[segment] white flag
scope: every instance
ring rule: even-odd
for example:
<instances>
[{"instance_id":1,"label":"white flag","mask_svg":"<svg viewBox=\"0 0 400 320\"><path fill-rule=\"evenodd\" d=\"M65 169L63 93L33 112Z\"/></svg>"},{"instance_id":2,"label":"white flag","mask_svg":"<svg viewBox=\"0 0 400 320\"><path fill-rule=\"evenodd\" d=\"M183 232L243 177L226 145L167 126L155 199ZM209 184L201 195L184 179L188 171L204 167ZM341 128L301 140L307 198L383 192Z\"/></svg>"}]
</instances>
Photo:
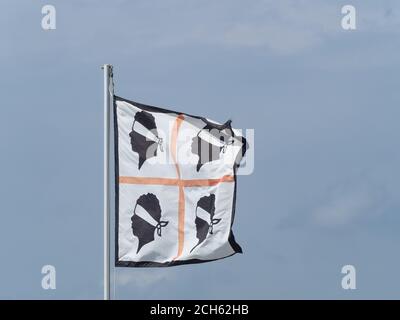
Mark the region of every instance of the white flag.
<instances>
[{"instance_id":1,"label":"white flag","mask_svg":"<svg viewBox=\"0 0 400 320\"><path fill-rule=\"evenodd\" d=\"M230 120L222 125L205 118L145 105L114 96L114 105L116 172L116 266L137 267L158 267L212 261L243 252L233 237L232 228L235 211L236 189L236 170L248 147L246 140L232 127Z\"/></svg>"}]
</instances>

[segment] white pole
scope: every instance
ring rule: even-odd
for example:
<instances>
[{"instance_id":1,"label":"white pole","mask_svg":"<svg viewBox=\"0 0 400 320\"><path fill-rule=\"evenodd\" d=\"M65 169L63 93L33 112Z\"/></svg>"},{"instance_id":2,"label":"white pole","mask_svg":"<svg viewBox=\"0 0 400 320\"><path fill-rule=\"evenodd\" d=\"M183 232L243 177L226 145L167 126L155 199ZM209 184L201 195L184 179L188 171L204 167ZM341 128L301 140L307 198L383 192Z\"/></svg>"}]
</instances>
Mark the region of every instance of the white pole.
<instances>
[{"instance_id":1,"label":"white pole","mask_svg":"<svg viewBox=\"0 0 400 320\"><path fill-rule=\"evenodd\" d=\"M110 213L109 190L109 164L110 142L110 108L112 97L110 90L110 82L112 75L112 65L106 64L102 66L104 73L104 300L110 300Z\"/></svg>"}]
</instances>

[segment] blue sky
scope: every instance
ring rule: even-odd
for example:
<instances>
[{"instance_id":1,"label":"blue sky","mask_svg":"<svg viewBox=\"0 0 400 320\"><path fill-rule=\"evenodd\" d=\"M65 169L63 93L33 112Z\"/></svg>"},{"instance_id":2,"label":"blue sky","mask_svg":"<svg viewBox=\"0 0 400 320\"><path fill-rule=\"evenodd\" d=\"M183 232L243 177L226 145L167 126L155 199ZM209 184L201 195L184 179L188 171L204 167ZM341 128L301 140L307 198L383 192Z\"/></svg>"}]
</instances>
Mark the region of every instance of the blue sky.
<instances>
[{"instance_id":1,"label":"blue sky","mask_svg":"<svg viewBox=\"0 0 400 320\"><path fill-rule=\"evenodd\" d=\"M398 253L400 238L398 231L400 202L398 128L400 94L398 90L400 10L399 1L251 1L156 1L3 1L0 7L2 109L0 113L1 184L0 265L0 299L102 299L102 193L103 101L101 64L114 64L116 94L126 98L206 116L221 122L231 118L236 128L255 128L255 172L239 178L235 234L245 253L213 263L164 269L112 269L112 278L116 280L111 292L119 299L215 299L398 298L400 259ZM344 31L341 27L341 6L351 4L357 8L357 31ZM341 288L341 266L353 264L357 271L357 290L347 292ZM57 12L57 30L45 31L41 28L41 7L46 4L55 5ZM41 288L41 267L47 264L55 265L57 272L57 289L46 291Z\"/></svg>"}]
</instances>

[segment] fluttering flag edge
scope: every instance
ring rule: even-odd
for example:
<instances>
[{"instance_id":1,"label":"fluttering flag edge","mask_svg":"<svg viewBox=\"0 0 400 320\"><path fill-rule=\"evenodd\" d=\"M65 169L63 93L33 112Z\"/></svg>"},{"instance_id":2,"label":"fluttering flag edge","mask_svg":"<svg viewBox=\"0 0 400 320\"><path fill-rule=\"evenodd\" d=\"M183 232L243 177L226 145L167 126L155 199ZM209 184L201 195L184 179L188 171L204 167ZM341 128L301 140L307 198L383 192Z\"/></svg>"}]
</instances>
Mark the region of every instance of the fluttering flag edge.
<instances>
[{"instance_id":1,"label":"fluttering flag edge","mask_svg":"<svg viewBox=\"0 0 400 320\"><path fill-rule=\"evenodd\" d=\"M137 262L131 261L120 261L119 258L119 189L119 168L118 127L117 104L118 101L129 103L143 110L158 113L171 113L179 115L184 115L201 120L207 124L214 127L219 130L227 128L231 129L235 138L235 134L232 129L230 120L220 125L209 121L206 118L185 113L148 105L125 99L118 96L114 95L113 100L114 148L114 162L115 184L115 228L114 232L115 236L115 267L167 267L190 264L195 264L209 262L224 259L239 253L243 253L242 249L235 239L232 228L234 222L236 205L237 181L237 175L236 173L240 163L235 162L233 166L234 180L234 190L232 207L230 233L228 241L234 252L230 255L215 259L198 259L178 260L162 263L151 261L141 261ZM241 136L243 144L240 152L242 157L244 156L249 147L249 146L245 138Z\"/></svg>"}]
</instances>

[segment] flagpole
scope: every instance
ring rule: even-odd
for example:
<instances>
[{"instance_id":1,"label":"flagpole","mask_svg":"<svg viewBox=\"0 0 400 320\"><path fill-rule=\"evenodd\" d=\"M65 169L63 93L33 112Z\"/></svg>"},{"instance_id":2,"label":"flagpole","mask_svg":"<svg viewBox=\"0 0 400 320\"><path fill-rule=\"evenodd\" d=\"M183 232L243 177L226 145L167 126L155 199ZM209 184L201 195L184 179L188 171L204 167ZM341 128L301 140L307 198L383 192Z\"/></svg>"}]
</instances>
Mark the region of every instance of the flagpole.
<instances>
[{"instance_id":1,"label":"flagpole","mask_svg":"<svg viewBox=\"0 0 400 320\"><path fill-rule=\"evenodd\" d=\"M104 74L104 190L103 188L104 196L104 270L104 300L110 300L110 202L109 198L110 194L109 189L109 178L110 168L109 164L110 148L110 110L112 95L110 88L113 66L105 63L102 67Z\"/></svg>"}]
</instances>

